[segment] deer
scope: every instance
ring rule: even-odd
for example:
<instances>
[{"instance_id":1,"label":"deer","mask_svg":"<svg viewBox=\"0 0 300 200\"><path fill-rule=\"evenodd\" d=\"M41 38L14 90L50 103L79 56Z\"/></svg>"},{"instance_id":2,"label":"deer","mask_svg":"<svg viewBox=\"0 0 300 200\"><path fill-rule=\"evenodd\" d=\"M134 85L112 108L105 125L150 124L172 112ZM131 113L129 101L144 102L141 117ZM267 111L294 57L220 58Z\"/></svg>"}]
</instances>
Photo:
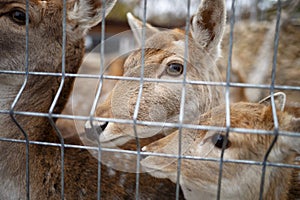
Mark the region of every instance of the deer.
<instances>
[{"instance_id":1,"label":"deer","mask_svg":"<svg viewBox=\"0 0 300 200\"><path fill-rule=\"evenodd\" d=\"M183 128L181 134L181 140L182 156L194 156L194 159L183 157L181 161L181 171L179 179L180 184L186 199L216 199L217 195L220 163L216 161L220 161L221 157L222 147L224 150L224 160L249 160L263 162L266 153L275 137L275 134L239 133L231 130L227 136L225 131L198 129L193 129ZM262 166L229 162L224 162L220 194L221 199L259 199L262 170ZM279 131L287 131L287 135L279 135L276 142L267 158L267 162L300 165L295 160L296 156L300 153L300 119L292 115L284 110L285 102L285 94L281 92L274 94L274 99L279 127ZM140 163L153 177L168 178L175 183L177 180L177 158L173 158L162 156L156 156L148 153L173 154L178 155L178 148L179 130L142 148L146 156ZM230 104L230 127L270 131L274 130L274 121L271 100L270 96L257 103L239 102ZM299 176L300 168L290 168L274 166L266 166L265 179L263 194L262 195L263 199L299 199L300 183ZM197 120L199 125L224 127L226 123L226 118L225 105L220 105L201 115ZM199 158L207 158L208 160L200 160ZM297 135L292 137L292 132ZM216 159L215 162L208 159Z\"/></svg>"},{"instance_id":2,"label":"deer","mask_svg":"<svg viewBox=\"0 0 300 200\"><path fill-rule=\"evenodd\" d=\"M234 42L232 51L232 61L231 72L232 82L248 83L255 84L271 84L271 78L272 62L274 50L274 40L276 23L276 19L273 19L271 24L269 21L254 22L248 21L237 21L234 26L234 33L233 31ZM276 68L276 74L275 81L276 85L280 85L299 86L299 64L300 60L298 55L300 51L300 28L291 21L291 14L284 11L282 13L279 25L279 40ZM236 87L231 89L231 99L233 102L244 101L256 102L260 99L268 94L269 90L265 89L241 88ZM226 77L229 49L229 43L230 29L227 25L222 42L223 50L223 59L219 59L218 64L219 69L222 73L222 77ZM293 104L296 105L300 100L299 96L296 90L284 90L287 96L289 107Z\"/></svg>"},{"instance_id":3,"label":"deer","mask_svg":"<svg viewBox=\"0 0 300 200\"><path fill-rule=\"evenodd\" d=\"M125 61L123 77L129 77L140 78L142 65L144 68L144 77L161 80L182 81L184 76L184 71L186 71L186 80L191 81L197 81L216 82L221 81L220 74L216 66L216 62L221 54L221 49L220 45L224 32L226 20L225 0L203 0L199 6L197 13L190 18L190 30L186 36L186 31L177 28L170 30L161 30L148 23L145 26L145 43L143 46L143 22L136 18L130 13L127 14L128 22L135 38L139 45L138 49L131 52ZM138 111L137 120L142 121L173 123L178 121L179 117L181 92L183 87L179 84L164 82L150 82L144 81L141 100ZM114 87L104 102L98 105L94 117L132 120L139 91L139 82L134 80L130 81L119 80ZM109 120L95 121L88 120L85 125L86 134L91 135L92 140L100 141L101 146L109 148L115 148L117 147L126 148L126 144L135 141L136 136L133 130L132 124L109 122ZM194 118L223 101L223 87L214 85L186 84L185 88L186 92L184 115L184 123L191 122ZM164 136L172 132L175 128L136 125L137 135L141 143L144 140L151 141L150 137ZM187 49L188 53L187 59L184 55L185 49L185 41L187 36L189 41Z\"/></svg>"},{"instance_id":4,"label":"deer","mask_svg":"<svg viewBox=\"0 0 300 200\"><path fill-rule=\"evenodd\" d=\"M26 61L26 30L28 30L28 72L62 73L63 28L62 24L63 14L63 1L51 0L47 1L33 0L28 1L22 0L17 1L3 0L0 4L0 32L1 36L0 67L0 124L1 130L0 139L0 199L97 199L98 191L102 199L133 199L136 195L135 189L136 175L132 173L125 174L120 171L113 171L108 167L99 163L89 151L82 148L62 148L62 136L50 120L51 116L50 110L62 80L61 76L40 75L29 73L24 89L14 105L12 106L25 80L25 75L6 72L16 70L25 71ZM66 2L66 33L65 72L75 74L81 65L84 49L84 37L90 28L96 25L102 20L104 13L108 14L117 0L106 0L104 5L99 1L73 0ZM173 183L166 179L160 182L146 173L140 176L140 199L155 199L162 196L166 199L172 196L176 189ZM66 103L72 88L74 78L66 76L64 82L62 90L52 113L60 114ZM84 146L79 136L75 135L64 139L63 143ZM31 113L46 113L48 117L42 117ZM101 180L98 184L98 170L101 166ZM26 23L26 8L28 4L29 19ZM28 146L28 153L25 143L15 141L22 141L26 139ZM45 143L58 145L43 145L39 143ZM28 155L28 166L26 162L26 155ZM22 115L17 111L28 113ZM54 123L57 118L52 118ZM62 161L64 165L62 170Z\"/></svg>"}]
</instances>

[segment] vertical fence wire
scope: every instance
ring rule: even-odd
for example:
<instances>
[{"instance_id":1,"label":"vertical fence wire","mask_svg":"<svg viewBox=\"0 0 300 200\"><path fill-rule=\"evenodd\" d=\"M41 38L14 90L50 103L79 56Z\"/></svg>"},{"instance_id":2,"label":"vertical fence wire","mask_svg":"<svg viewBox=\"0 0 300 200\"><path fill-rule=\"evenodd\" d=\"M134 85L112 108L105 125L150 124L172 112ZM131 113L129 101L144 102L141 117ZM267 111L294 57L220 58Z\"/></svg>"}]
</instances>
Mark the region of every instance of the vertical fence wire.
<instances>
[{"instance_id":1,"label":"vertical fence wire","mask_svg":"<svg viewBox=\"0 0 300 200\"><path fill-rule=\"evenodd\" d=\"M184 56L184 64L182 84L182 89L181 93L180 106L179 118L178 141L178 154L177 169L176 188L176 200L180 199L179 198L180 190L180 177L181 173L182 155L182 126L184 119L184 109L185 105L186 89L187 67L187 63L189 51L188 45L189 47L189 40L190 20L190 0L187 0L187 13L186 20L185 37Z\"/></svg>"},{"instance_id":2,"label":"vertical fence wire","mask_svg":"<svg viewBox=\"0 0 300 200\"><path fill-rule=\"evenodd\" d=\"M91 116L94 116L95 111L97 103L99 100L100 96L103 86L103 78L105 58L104 57L104 49L105 31L105 27L106 5L105 0L102 0L103 10L102 14L101 35L100 57L100 81L98 89L96 98L94 102L93 108L91 111L90 116ZM102 151L101 146L99 140L97 140L98 142L98 164L97 183L97 199L100 200L101 198L101 170L102 166L101 165L102 155ZM93 128L93 123L91 123L92 130L96 131L95 128L94 126ZM92 117L91 118L92 121Z\"/></svg>"},{"instance_id":3,"label":"vertical fence wire","mask_svg":"<svg viewBox=\"0 0 300 200\"><path fill-rule=\"evenodd\" d=\"M147 4L147 0L143 0L143 15L142 34L141 53L141 68L140 73L139 90L137 100L134 111L133 116L133 128L136 141L137 151L136 170L136 197L135 195L136 200L139 200L139 189L140 171L140 160L141 156L140 151L140 142L138 137L137 126L137 120L142 96L144 83L144 78L145 58L145 54L146 42L145 44L146 36L146 28Z\"/></svg>"},{"instance_id":4,"label":"vertical fence wire","mask_svg":"<svg viewBox=\"0 0 300 200\"><path fill-rule=\"evenodd\" d=\"M232 58L233 40L233 36L235 20L235 0L232 0L231 8L232 14L231 12L230 23L230 28L229 49L228 60L226 76L225 100L226 118L226 132L225 139L222 145L222 149L220 157L219 170L218 183L217 194L217 198L218 200L221 198L222 176L223 178L223 163L224 165L223 159L224 161L225 147L227 146L230 129L230 82L230 78L232 62Z\"/></svg>"},{"instance_id":5,"label":"vertical fence wire","mask_svg":"<svg viewBox=\"0 0 300 200\"><path fill-rule=\"evenodd\" d=\"M260 10L258 18L261 22L265 17L264 13L265 14L264 12ZM257 0L257 4L260 5L258 4L262 5L260 7L262 6L264 0Z\"/></svg>"},{"instance_id":6,"label":"vertical fence wire","mask_svg":"<svg viewBox=\"0 0 300 200\"><path fill-rule=\"evenodd\" d=\"M277 55L279 43L280 28L281 10L281 0L277 0L277 14L275 31L274 42L273 62L272 64L271 81L270 90L271 100L272 112L274 124L274 138L265 155L263 162L262 173L261 177L260 190L260 194L259 199L261 200L263 199L264 187L266 172L267 162L266 164L269 155L277 140L279 133L279 129L278 118L277 118L275 102L274 97L274 90L276 73L277 63Z\"/></svg>"},{"instance_id":7,"label":"vertical fence wire","mask_svg":"<svg viewBox=\"0 0 300 200\"><path fill-rule=\"evenodd\" d=\"M53 100L48 113L48 118L51 125L54 129L55 130L60 142L61 163L61 200L64 200L64 164L65 148L64 139L61 132L56 125L53 118L53 113L56 105L63 89L65 81L65 71L66 65L65 67L66 61L66 29L67 27L66 22L67 8L67 4L66 0L63 0L63 6L62 27L62 55L61 59L62 63L61 68L62 72L61 73L61 79L59 87Z\"/></svg>"},{"instance_id":8,"label":"vertical fence wire","mask_svg":"<svg viewBox=\"0 0 300 200\"><path fill-rule=\"evenodd\" d=\"M277 14L276 29L274 39L274 49L271 78L271 83L270 88L272 111L274 122L274 138L265 155L262 165L262 170L259 199L262 200L263 198L265 179L268 162L267 161L269 155L277 140L279 133L279 126L276 111L274 96L276 71L277 65L277 56L279 41L279 32L281 13L281 0L277 0ZM28 135L16 118L15 108L28 82L29 70L29 0L26 0L26 37L25 76L24 81L10 108L9 113L10 117L25 137L26 151L26 199L30 200L30 171L29 160L30 156L29 151L29 140ZM137 127L138 116L143 92L144 80L145 56L146 25L147 5L147 0L143 0L143 18L141 58L141 68L139 84L139 91L133 115L133 127L136 140L137 149L136 176L136 192L135 199L139 200L140 161L141 157L140 150L140 145ZM53 112L62 91L65 81L66 71L65 73L66 51L66 0L63 0L62 39L62 66L61 80L59 88L52 103L48 113L48 120L55 130L60 141L61 165L61 199L64 199L64 156L65 146L63 137L60 131L57 127L53 119ZM184 120L184 112L186 92L187 59L188 55L189 35L190 23L189 25L190 7L190 0L187 0L187 14L185 32L184 68L183 75L180 108L179 119L178 150L176 195L176 199L179 199L182 152L182 132ZM232 9L232 15L230 19L230 37L228 61L226 80L225 103L226 101L226 136L223 145L220 159L218 184L217 199L221 199L221 190L225 148L230 130L230 76L232 61L233 35L235 20L235 0L232 0L231 11ZM105 20L105 0L101 0L103 5L101 39L100 58L101 56L99 83L90 113L89 118L92 128L95 132L97 130L93 125L94 116L103 86L104 60ZM97 199L101 200L101 146L99 142L98 151L98 183Z\"/></svg>"},{"instance_id":9,"label":"vertical fence wire","mask_svg":"<svg viewBox=\"0 0 300 200\"><path fill-rule=\"evenodd\" d=\"M100 68L98 80L99 80L99 84L97 88L96 94L90 111L89 118L89 122L91 126L93 133L97 132L96 128L93 123L94 119L94 115L96 111L97 106L103 87L103 79L105 60L104 52L105 48L104 44L105 42L105 24L106 8L106 4L105 0L101 0L102 6L103 6L102 10L103 10L102 14L101 31L100 52ZM99 140L97 140L98 146L98 152L97 157L98 161L97 176L97 200L101 200L101 170L102 150L101 145Z\"/></svg>"},{"instance_id":10,"label":"vertical fence wire","mask_svg":"<svg viewBox=\"0 0 300 200\"><path fill-rule=\"evenodd\" d=\"M26 176L25 180L26 184L26 199L29 200L30 198L30 178L29 153L29 140L28 135L26 132L17 120L14 113L14 110L26 86L28 81L29 71L29 0L26 0L26 14L25 12L26 18L26 22L25 51L25 76L24 81L18 93L13 102L9 111L10 116L12 120L20 130L25 138L26 144L25 142L26 147L25 149L26 169L25 176Z\"/></svg>"}]
</instances>

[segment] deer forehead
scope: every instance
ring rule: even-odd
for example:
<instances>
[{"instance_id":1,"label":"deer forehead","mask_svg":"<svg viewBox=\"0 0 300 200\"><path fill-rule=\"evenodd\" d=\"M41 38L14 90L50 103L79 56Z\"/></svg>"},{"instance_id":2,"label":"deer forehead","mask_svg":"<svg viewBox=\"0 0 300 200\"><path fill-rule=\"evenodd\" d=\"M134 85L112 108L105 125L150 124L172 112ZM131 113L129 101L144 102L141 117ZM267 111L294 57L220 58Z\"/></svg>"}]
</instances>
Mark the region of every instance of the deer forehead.
<instances>
[{"instance_id":1,"label":"deer forehead","mask_svg":"<svg viewBox=\"0 0 300 200\"><path fill-rule=\"evenodd\" d=\"M58 0L29 0L29 8L35 7L42 10L49 9L47 10L56 9L61 9L62 7L62 2ZM9 5L13 4L24 5L25 7L26 3L26 0L4 0L0 2L0 5Z\"/></svg>"},{"instance_id":2,"label":"deer forehead","mask_svg":"<svg viewBox=\"0 0 300 200\"><path fill-rule=\"evenodd\" d=\"M163 47L165 48L150 47L152 46L146 47L144 51L141 49L138 50L133 52L127 59L124 65L125 67L130 68L139 68L142 64L142 57L144 54L144 63L146 66L152 64L162 64L165 59L172 57L175 59L178 58L183 59L184 49L185 48L182 48L184 44L179 41L174 41L169 44L170 45Z\"/></svg>"},{"instance_id":3,"label":"deer forehead","mask_svg":"<svg viewBox=\"0 0 300 200\"><path fill-rule=\"evenodd\" d=\"M40 31L48 29L46 28L42 29L41 26L50 27L56 27L52 29L54 30L52 31L57 30L61 27L62 19L61 17L62 13L62 3L57 0L51 1L33 0L29 1L29 18L30 22L29 23L30 31L32 31L34 27L36 30ZM10 1L0 2L0 9L1 7L0 13L2 12L6 13L16 9L21 10L26 11L26 0L19 0L15 1ZM23 32L25 32L25 25L23 29ZM49 29L48 32L46 31L48 35ZM62 32L60 31L55 31L58 32Z\"/></svg>"},{"instance_id":4,"label":"deer forehead","mask_svg":"<svg viewBox=\"0 0 300 200\"><path fill-rule=\"evenodd\" d=\"M24 0L2 0L0 4L4 4L15 3L24 3L25 5L26 1ZM40 0L30 0L30 3L35 3L36 4L40 2Z\"/></svg>"},{"instance_id":5,"label":"deer forehead","mask_svg":"<svg viewBox=\"0 0 300 200\"><path fill-rule=\"evenodd\" d=\"M149 47L159 49L165 49L169 47L172 42L177 41L183 41L185 40L185 36L184 33L181 32L176 29L175 30L171 30L163 31L156 33L146 40L146 46Z\"/></svg>"},{"instance_id":6,"label":"deer forehead","mask_svg":"<svg viewBox=\"0 0 300 200\"><path fill-rule=\"evenodd\" d=\"M165 57L171 54L177 54L183 56L184 50L184 41L185 35L178 31L172 30L168 31L164 31L156 33L146 40L145 47L145 59L151 59L154 55L158 55L157 58ZM136 51L135 51L130 55L128 60L141 60L142 53L141 49ZM127 60L127 66L129 63L128 62Z\"/></svg>"},{"instance_id":7,"label":"deer forehead","mask_svg":"<svg viewBox=\"0 0 300 200\"><path fill-rule=\"evenodd\" d=\"M145 65L149 60L149 62L161 63L164 59L173 55L177 56L183 60L187 59L189 63L193 66L197 68L203 68L200 66L213 66L213 61L207 51L194 44L193 39L190 35L186 36L185 32L179 29L175 29L170 31L163 31L155 34L150 37L146 42L145 47L153 50L152 51L151 54L146 53L145 58ZM125 66L136 66L141 65L141 52L138 57L135 53L135 56L131 56ZM184 57L186 49L188 49L188 58ZM211 69L206 67L205 71L209 71ZM185 42L188 36L188 43ZM153 51L154 48L157 51Z\"/></svg>"}]
</instances>

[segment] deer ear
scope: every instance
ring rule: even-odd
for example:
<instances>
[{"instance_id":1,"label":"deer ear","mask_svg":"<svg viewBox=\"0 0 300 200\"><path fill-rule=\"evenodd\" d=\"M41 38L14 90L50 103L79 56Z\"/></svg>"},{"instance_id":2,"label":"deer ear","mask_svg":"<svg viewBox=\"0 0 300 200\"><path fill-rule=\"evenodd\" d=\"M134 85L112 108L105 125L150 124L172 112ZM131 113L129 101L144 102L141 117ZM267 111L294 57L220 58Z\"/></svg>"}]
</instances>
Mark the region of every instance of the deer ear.
<instances>
[{"instance_id":1,"label":"deer ear","mask_svg":"<svg viewBox=\"0 0 300 200\"><path fill-rule=\"evenodd\" d=\"M300 118L293 118L291 124L292 122L292 130L296 132L299 132L300 134ZM299 146L300 148L300 145Z\"/></svg>"},{"instance_id":2,"label":"deer ear","mask_svg":"<svg viewBox=\"0 0 300 200\"><path fill-rule=\"evenodd\" d=\"M298 134L298 135L294 137L290 136L280 136L278 142L278 143L282 145L282 148L285 148L289 150L288 152L295 152L298 154L300 154L300 118L297 118L293 117L289 123L288 126L287 130L292 132ZM282 149L281 152L284 152Z\"/></svg>"},{"instance_id":3,"label":"deer ear","mask_svg":"<svg viewBox=\"0 0 300 200\"><path fill-rule=\"evenodd\" d=\"M283 111L286 103L286 94L282 92L278 92L274 94L275 105L277 110ZM265 98L258 102L261 104L262 104L266 105L271 106L271 96L269 96Z\"/></svg>"},{"instance_id":4,"label":"deer ear","mask_svg":"<svg viewBox=\"0 0 300 200\"><path fill-rule=\"evenodd\" d=\"M142 43L142 34L143 22L136 18L130 13L127 13L127 17L128 21L130 27L133 32L135 38L139 45L143 44ZM159 31L158 29L147 23L146 24L146 29L145 34L146 38L148 38L156 33L160 32Z\"/></svg>"},{"instance_id":5,"label":"deer ear","mask_svg":"<svg viewBox=\"0 0 300 200\"><path fill-rule=\"evenodd\" d=\"M293 131L298 133L298 137L294 138L293 141L294 142L293 146L295 151L299 154L300 154L300 118L293 118L291 122L292 127L292 131Z\"/></svg>"},{"instance_id":6,"label":"deer ear","mask_svg":"<svg viewBox=\"0 0 300 200\"><path fill-rule=\"evenodd\" d=\"M68 10L67 15L69 23L72 27L70 27L74 32L76 28L80 30L78 31L82 31L84 35L91 27L95 26L103 20L103 12L105 12L105 16L109 13L115 4L117 0L105 0L105 4L103 6L102 1L103 0L70 0L72 1L68 1Z\"/></svg>"},{"instance_id":7,"label":"deer ear","mask_svg":"<svg viewBox=\"0 0 300 200\"><path fill-rule=\"evenodd\" d=\"M207 49L211 56L212 54L213 59L217 59L220 55L220 45L223 35L225 27L226 19L226 13L225 0L202 0L202 1L198 9L198 13L191 18L191 33L193 38L197 44L203 48Z\"/></svg>"}]
</instances>

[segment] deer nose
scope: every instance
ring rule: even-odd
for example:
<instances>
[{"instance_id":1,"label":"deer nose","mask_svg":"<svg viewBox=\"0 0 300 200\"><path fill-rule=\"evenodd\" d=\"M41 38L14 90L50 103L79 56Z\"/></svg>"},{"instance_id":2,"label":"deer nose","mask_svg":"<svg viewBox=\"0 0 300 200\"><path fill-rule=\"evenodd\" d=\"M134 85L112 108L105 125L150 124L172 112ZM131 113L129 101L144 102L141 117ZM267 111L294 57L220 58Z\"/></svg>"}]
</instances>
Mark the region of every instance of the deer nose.
<instances>
[{"instance_id":1,"label":"deer nose","mask_svg":"<svg viewBox=\"0 0 300 200\"><path fill-rule=\"evenodd\" d=\"M107 126L109 122L105 122L100 126L102 131L104 131Z\"/></svg>"},{"instance_id":2,"label":"deer nose","mask_svg":"<svg viewBox=\"0 0 300 200\"><path fill-rule=\"evenodd\" d=\"M107 126L109 122L93 121L92 120L92 124L91 126L91 121L87 121L85 124L85 129L86 137L91 140L98 140L100 134L104 131Z\"/></svg>"}]
</instances>

